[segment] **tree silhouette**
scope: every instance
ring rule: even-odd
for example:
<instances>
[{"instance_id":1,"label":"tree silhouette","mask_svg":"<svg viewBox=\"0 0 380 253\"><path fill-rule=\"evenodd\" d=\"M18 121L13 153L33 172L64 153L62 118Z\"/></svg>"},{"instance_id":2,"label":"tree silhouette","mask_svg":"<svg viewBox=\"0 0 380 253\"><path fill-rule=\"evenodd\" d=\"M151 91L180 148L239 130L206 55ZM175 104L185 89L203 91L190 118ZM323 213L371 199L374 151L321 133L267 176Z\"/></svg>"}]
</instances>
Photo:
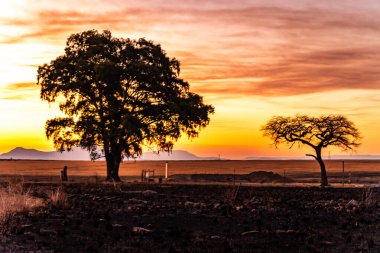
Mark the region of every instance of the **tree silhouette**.
<instances>
[{"instance_id":1,"label":"tree silhouette","mask_svg":"<svg viewBox=\"0 0 380 253\"><path fill-rule=\"evenodd\" d=\"M325 164L322 158L322 149L331 146L336 146L344 150L351 150L359 146L360 135L354 124L341 115L333 115L317 117L311 117L303 115L297 115L293 117L286 117L276 116L269 120L262 129L264 132L264 136L268 136L272 138L276 147L282 143L286 143L290 145L290 149L296 143L306 145L314 149L316 155L306 154L315 158L319 163L321 171L321 186L327 186L328 182Z\"/></svg>"},{"instance_id":2,"label":"tree silhouette","mask_svg":"<svg viewBox=\"0 0 380 253\"><path fill-rule=\"evenodd\" d=\"M119 181L119 165L124 157L135 157L141 154L143 145L156 149L168 151L172 150L174 142L184 133L190 138L196 137L201 129L207 126L209 122L209 115L214 112L214 108L210 105L203 104L203 97L189 91L189 84L179 77L180 71L180 62L174 58L169 58L159 45L145 39L133 40L112 37L111 32L107 31L100 33L94 29L80 33L71 35L67 41L64 55L58 57L49 63L38 68L38 83L41 87L41 99L50 102L58 102L60 109L66 116L53 118L46 122L46 135L54 141L55 148L60 151L69 150L76 146L86 148L90 153L91 159L96 159L104 156L107 164L107 179Z\"/></svg>"}]
</instances>

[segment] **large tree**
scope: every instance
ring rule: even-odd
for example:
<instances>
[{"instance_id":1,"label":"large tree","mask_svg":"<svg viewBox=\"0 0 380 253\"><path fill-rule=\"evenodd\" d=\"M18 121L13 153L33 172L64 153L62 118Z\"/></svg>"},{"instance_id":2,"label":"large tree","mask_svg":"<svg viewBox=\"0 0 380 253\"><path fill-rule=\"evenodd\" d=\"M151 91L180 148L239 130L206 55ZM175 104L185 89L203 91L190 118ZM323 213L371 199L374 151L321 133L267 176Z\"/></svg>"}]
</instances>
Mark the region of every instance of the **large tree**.
<instances>
[{"instance_id":1,"label":"large tree","mask_svg":"<svg viewBox=\"0 0 380 253\"><path fill-rule=\"evenodd\" d=\"M107 179L119 181L119 165L124 157L135 157L141 154L143 145L156 149L169 151L173 148L173 144L183 133L191 138L196 137L201 129L207 126L210 120L209 115L215 111L211 105L204 104L202 97L189 91L189 84L179 77L180 71L180 64L177 59L168 57L160 45L144 39L135 40L112 37L109 31L99 32L95 30L91 30L69 36L67 41L64 55L58 57L49 63L38 68L38 83L41 87L41 99L50 103L58 102L61 110L66 116L51 119L46 122L46 135L53 140L56 150L71 150L74 146L79 146L90 151L91 158L96 159L104 156L107 164Z\"/></svg>"},{"instance_id":2,"label":"large tree","mask_svg":"<svg viewBox=\"0 0 380 253\"><path fill-rule=\"evenodd\" d=\"M349 121L345 116L339 115L333 115L317 117L312 117L304 115L297 115L293 117L288 117L276 116L269 120L262 128L264 135L272 138L276 147L282 143L286 143L290 145L290 149L295 143L311 147L315 152L315 154L308 154L306 155L314 157L320 166L321 172L321 186L328 186L328 181L325 164L322 158L322 149L331 146L336 146L344 150L352 150L360 145L360 134L353 122Z\"/></svg>"}]
</instances>

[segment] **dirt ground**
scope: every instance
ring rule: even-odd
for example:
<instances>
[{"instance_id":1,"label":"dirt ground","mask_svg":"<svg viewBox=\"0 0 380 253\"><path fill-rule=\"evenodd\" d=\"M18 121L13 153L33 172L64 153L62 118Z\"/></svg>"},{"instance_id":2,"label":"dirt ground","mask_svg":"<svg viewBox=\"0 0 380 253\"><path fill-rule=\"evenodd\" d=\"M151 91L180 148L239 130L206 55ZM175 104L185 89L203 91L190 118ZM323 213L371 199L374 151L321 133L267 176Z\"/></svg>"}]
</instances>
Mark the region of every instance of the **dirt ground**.
<instances>
[{"instance_id":1,"label":"dirt ground","mask_svg":"<svg viewBox=\"0 0 380 253\"><path fill-rule=\"evenodd\" d=\"M2 226L2 233L0 237L0 252L347 252L380 252L380 189L343 188L267 187L257 187L202 185L159 184L135 184L130 183L121 185L105 184L66 184L63 188L68 197L67 207L57 207L49 201L48 194L59 186L55 184L41 184L25 185L31 194L46 200L46 206L38 210L18 214Z\"/></svg>"}]
</instances>

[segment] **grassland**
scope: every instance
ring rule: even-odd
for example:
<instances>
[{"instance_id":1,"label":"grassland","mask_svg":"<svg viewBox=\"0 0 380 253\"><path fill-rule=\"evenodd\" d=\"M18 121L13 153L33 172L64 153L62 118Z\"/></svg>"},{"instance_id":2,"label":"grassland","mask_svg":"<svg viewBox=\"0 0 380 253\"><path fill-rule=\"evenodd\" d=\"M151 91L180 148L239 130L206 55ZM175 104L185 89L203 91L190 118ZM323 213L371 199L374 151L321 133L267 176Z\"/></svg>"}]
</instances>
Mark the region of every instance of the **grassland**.
<instances>
[{"instance_id":1,"label":"grassland","mask_svg":"<svg viewBox=\"0 0 380 253\"><path fill-rule=\"evenodd\" d=\"M305 182L314 182L318 181L319 175L319 168L317 163L312 160L254 160L250 161L242 160L216 160L212 161L168 161L169 175L180 174L247 174L256 171L271 171L290 178L296 181ZM5 160L0 160L0 175L18 175L34 177L39 176L46 176L46 179L55 178L59 175L63 166L67 164L69 176L97 176L101 177L105 176L106 170L106 164L102 161L90 162L92 161L63 161ZM326 164L329 176L332 182L342 182L343 178L348 181L359 183L363 181L369 183L379 183L380 177L380 160L348 160L344 161L345 173L342 173L342 160L327 160ZM125 161L121 164L120 173L121 177L138 177L141 173L141 169L154 169L157 175L164 175L166 161Z\"/></svg>"}]
</instances>

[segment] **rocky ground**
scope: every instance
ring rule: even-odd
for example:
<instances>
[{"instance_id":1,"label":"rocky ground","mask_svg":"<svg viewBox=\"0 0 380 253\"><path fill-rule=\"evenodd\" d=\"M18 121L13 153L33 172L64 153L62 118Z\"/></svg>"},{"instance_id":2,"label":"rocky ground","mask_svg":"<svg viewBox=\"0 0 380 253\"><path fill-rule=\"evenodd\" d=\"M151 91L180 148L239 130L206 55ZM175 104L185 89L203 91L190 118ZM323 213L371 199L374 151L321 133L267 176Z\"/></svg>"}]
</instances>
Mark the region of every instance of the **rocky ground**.
<instances>
[{"instance_id":1,"label":"rocky ground","mask_svg":"<svg viewBox=\"0 0 380 253\"><path fill-rule=\"evenodd\" d=\"M0 252L347 252L380 252L380 189L349 189L320 188L246 187L232 186L133 184L114 185L96 184L69 184L62 187L68 198L67 203L62 205L53 204L48 192L56 189L58 185L48 184L26 185L34 196L44 198L47 205L39 210L18 214L3 225L0 240Z\"/></svg>"}]
</instances>

